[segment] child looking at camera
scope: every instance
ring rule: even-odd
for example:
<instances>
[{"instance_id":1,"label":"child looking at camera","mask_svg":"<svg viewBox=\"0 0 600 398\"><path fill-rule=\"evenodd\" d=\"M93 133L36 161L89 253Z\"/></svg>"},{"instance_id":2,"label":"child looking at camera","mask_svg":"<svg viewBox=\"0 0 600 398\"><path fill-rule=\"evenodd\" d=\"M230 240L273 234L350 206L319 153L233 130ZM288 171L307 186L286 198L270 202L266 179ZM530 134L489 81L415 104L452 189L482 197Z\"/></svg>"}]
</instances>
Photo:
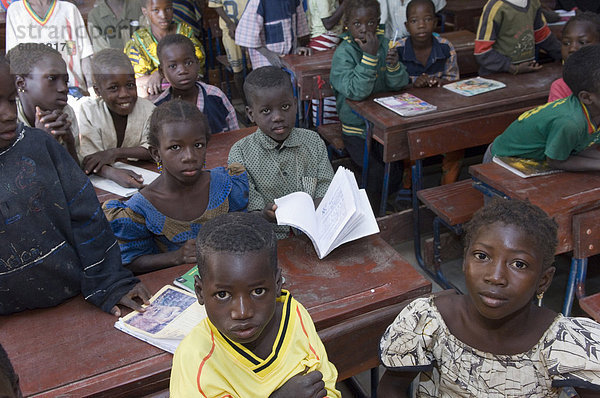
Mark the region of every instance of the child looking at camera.
<instances>
[{"instance_id":1,"label":"child looking at camera","mask_svg":"<svg viewBox=\"0 0 600 398\"><path fill-rule=\"evenodd\" d=\"M561 52L564 64L570 55L578 50L583 46L600 43L600 15L587 11L589 12L578 13L574 16L570 18L563 28L561 40ZM572 91L565 82L563 78L559 78L552 83L550 90L548 101L549 102L559 99L565 98L572 94Z\"/></svg>"},{"instance_id":2,"label":"child looking at camera","mask_svg":"<svg viewBox=\"0 0 600 398\"><path fill-rule=\"evenodd\" d=\"M263 215L271 222L276 222L274 199L299 191L307 192L316 201L324 196L333 177L333 170L329 161L326 148L320 136L314 131L294 127L297 108L289 75L279 67L269 66L253 70L245 80L244 89L248 104L246 111L250 120L258 125L257 131L235 143L230 150L228 163L242 163L247 170L250 189L248 211L263 211ZM274 225L279 240L290 235L290 227Z\"/></svg>"},{"instance_id":3,"label":"child looking at camera","mask_svg":"<svg viewBox=\"0 0 600 398\"><path fill-rule=\"evenodd\" d=\"M398 91L409 83L408 75L405 67L399 62L398 51L390 45L389 40L377 32L380 15L380 6L377 0L345 0L345 23L348 29L342 36L342 41L334 53L330 75L330 79L336 99L336 105L339 117L342 124L343 139L346 150L357 167L361 168L363 163L364 144L366 135L366 126L364 120L353 112L345 100L363 100L373 93L388 91ZM382 159L382 148L374 144L369 161L369 182L367 189L373 208L379 208L379 197L383 180L384 166ZM394 192L399 186L399 180L390 183L390 192ZM392 171L392 176L397 178L401 173Z\"/></svg>"},{"instance_id":4,"label":"child looking at camera","mask_svg":"<svg viewBox=\"0 0 600 398\"><path fill-rule=\"evenodd\" d=\"M380 382L378 397L406 397L408 384L420 373L416 388L416 397L445 396L463 396L558 397L562 387L574 387L582 398L589 392L597 394L600 389L600 360L591 347L596 347L600 338L600 325L587 318L569 318L534 304L534 296L540 300L551 283L555 270L553 263L557 241L557 224L539 208L527 202L496 199L477 212L467 226L463 267L468 294L464 295L448 292L426 298L416 299L403 310L385 332L380 343L380 359L387 369Z\"/></svg>"},{"instance_id":5,"label":"child looking at camera","mask_svg":"<svg viewBox=\"0 0 600 398\"><path fill-rule=\"evenodd\" d=\"M328 361L327 354L307 310L291 296L290 292L282 289L282 275L277 263L277 241L270 225L257 214L232 213L220 216L206 223L197 238L197 259L199 276L195 276L195 290L199 303L205 307L207 316L181 343L174 355L169 394L175 398L228 396L234 398L257 397L283 398L341 397L335 386L337 372L333 364Z\"/></svg>"},{"instance_id":6,"label":"child looking at camera","mask_svg":"<svg viewBox=\"0 0 600 398\"><path fill-rule=\"evenodd\" d=\"M178 98L196 105L206 116L208 120L211 134L239 129L236 113L228 98L219 88L196 80L200 65L195 53L193 42L185 36L179 35L168 35L159 42L157 53L160 62L159 73L170 83L170 87L153 102L159 105L174 98Z\"/></svg>"},{"instance_id":7,"label":"child looking at camera","mask_svg":"<svg viewBox=\"0 0 600 398\"><path fill-rule=\"evenodd\" d=\"M196 263L195 238L204 223L220 214L237 211L245 211L248 201L248 181L244 168L237 164L230 164L229 168L220 167L209 170L204 169L207 145L210 136L207 118L193 104L180 100L171 100L157 107L151 115L148 142L151 155L161 171L160 176L125 202L115 200L104 203L105 213L119 242L123 264L136 273L143 273L176 265Z\"/></svg>"},{"instance_id":8,"label":"child looking at camera","mask_svg":"<svg viewBox=\"0 0 600 398\"><path fill-rule=\"evenodd\" d=\"M11 73L14 77L18 93L18 100L17 105L19 121L26 126L43 130L50 134L61 143L73 158L78 162L79 138L79 131L75 113L72 107L67 104L69 78L66 65L59 52L45 44L29 43L23 43L9 51L8 57L10 61Z\"/></svg>"},{"instance_id":9,"label":"child looking at camera","mask_svg":"<svg viewBox=\"0 0 600 398\"><path fill-rule=\"evenodd\" d=\"M120 316L119 304L143 311L136 298L148 304L149 292L122 264L117 243L103 214L91 183L68 153L46 132L18 123L15 85L5 58L0 56L0 180L3 186L0 202L0 235L3 243L0 248L0 316L31 309L54 306L80 293L91 303L112 314Z\"/></svg>"},{"instance_id":10,"label":"child looking at camera","mask_svg":"<svg viewBox=\"0 0 600 398\"><path fill-rule=\"evenodd\" d=\"M147 148L147 131L143 128L155 107L150 101L137 97L135 77L132 67L126 55L116 49L105 49L94 55L93 63L94 89L98 97L81 99L77 110L80 135L79 155L82 159L82 167L86 174L96 174L110 179L125 187L142 188L143 180L141 176L130 170L114 168L111 164L120 159L134 158L141 160L150 160L150 155Z\"/></svg>"},{"instance_id":11,"label":"child looking at camera","mask_svg":"<svg viewBox=\"0 0 600 398\"><path fill-rule=\"evenodd\" d=\"M194 44L196 55L202 71L205 59L202 44L196 39L190 26L184 23L173 22L173 0L142 0L142 13L148 20L150 27L139 29L133 33L131 39L126 45L124 51L132 63L138 84L138 94L143 97L157 95L162 91L162 77L158 71L159 61L157 53L158 42L164 37L170 34L180 34L190 38Z\"/></svg>"}]
</instances>

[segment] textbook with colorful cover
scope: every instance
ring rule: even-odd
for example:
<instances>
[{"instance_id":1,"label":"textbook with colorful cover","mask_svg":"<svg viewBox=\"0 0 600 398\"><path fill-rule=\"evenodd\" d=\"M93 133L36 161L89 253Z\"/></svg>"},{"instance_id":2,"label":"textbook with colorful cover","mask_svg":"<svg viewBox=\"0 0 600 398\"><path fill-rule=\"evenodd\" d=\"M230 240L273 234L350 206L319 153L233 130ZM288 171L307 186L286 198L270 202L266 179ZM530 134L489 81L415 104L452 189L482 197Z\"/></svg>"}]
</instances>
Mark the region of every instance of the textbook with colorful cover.
<instances>
[{"instance_id":1,"label":"textbook with colorful cover","mask_svg":"<svg viewBox=\"0 0 600 398\"><path fill-rule=\"evenodd\" d=\"M402 116L412 116L436 110L436 106L424 101L409 93L403 93L397 95L379 98L375 98L374 101L388 109Z\"/></svg>"},{"instance_id":2,"label":"textbook with colorful cover","mask_svg":"<svg viewBox=\"0 0 600 398\"><path fill-rule=\"evenodd\" d=\"M176 278L173 282L174 285L180 288L189 291L187 292L195 293L194 283L194 279L195 275L199 275L198 272L197 266L193 266L189 271L182 275Z\"/></svg>"},{"instance_id":3,"label":"textbook with colorful cover","mask_svg":"<svg viewBox=\"0 0 600 398\"><path fill-rule=\"evenodd\" d=\"M130 335L173 354L178 345L189 332L207 316L204 306L199 304L195 295L181 289L166 285L150 299L150 304L145 307L145 312L134 311L118 320L114 327Z\"/></svg>"},{"instance_id":4,"label":"textbook with colorful cover","mask_svg":"<svg viewBox=\"0 0 600 398\"><path fill-rule=\"evenodd\" d=\"M551 168L546 161L540 161L531 159L512 157L499 157L493 156L493 162L503 167L517 175L523 178L527 178L544 175L562 172L562 170Z\"/></svg>"},{"instance_id":5,"label":"textbook with colorful cover","mask_svg":"<svg viewBox=\"0 0 600 398\"><path fill-rule=\"evenodd\" d=\"M275 213L278 225L287 225L298 229L305 233L312 241L319 259L323 258L334 249L344 243L377 233L379 229L366 193L364 189L359 189L354 174L343 167L339 167L326 193L315 211L313 198L305 192L296 192L274 200L277 207Z\"/></svg>"},{"instance_id":6,"label":"textbook with colorful cover","mask_svg":"<svg viewBox=\"0 0 600 398\"><path fill-rule=\"evenodd\" d=\"M472 78L447 84L443 86L446 89L464 96L472 96L503 88L506 87L504 83L490 79L486 79L481 77Z\"/></svg>"}]
</instances>

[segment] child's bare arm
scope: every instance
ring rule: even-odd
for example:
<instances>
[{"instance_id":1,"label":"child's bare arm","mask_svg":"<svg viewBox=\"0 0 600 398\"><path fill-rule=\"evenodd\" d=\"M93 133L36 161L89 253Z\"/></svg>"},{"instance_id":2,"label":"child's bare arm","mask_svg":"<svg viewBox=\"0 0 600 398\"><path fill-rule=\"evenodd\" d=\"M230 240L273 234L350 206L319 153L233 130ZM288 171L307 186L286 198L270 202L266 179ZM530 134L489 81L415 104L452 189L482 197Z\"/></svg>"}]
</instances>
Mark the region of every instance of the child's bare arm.
<instances>
[{"instance_id":1,"label":"child's bare arm","mask_svg":"<svg viewBox=\"0 0 600 398\"><path fill-rule=\"evenodd\" d=\"M142 188L144 185L144 180L142 176L138 174L131 170L125 169L116 168L109 165L104 165L97 174L101 176L109 179L115 182L124 187L129 188Z\"/></svg>"},{"instance_id":2,"label":"child's bare arm","mask_svg":"<svg viewBox=\"0 0 600 398\"><path fill-rule=\"evenodd\" d=\"M228 29L228 33L230 37L234 40L235 40L235 31L237 27L237 25L225 12L224 8L222 7L216 7L218 8L213 8L219 16L226 24Z\"/></svg>"},{"instance_id":3,"label":"child's bare arm","mask_svg":"<svg viewBox=\"0 0 600 398\"><path fill-rule=\"evenodd\" d=\"M275 66L280 68L283 67L283 66L280 55L270 50L263 46L255 49L259 52L259 53L265 57L270 62L272 66Z\"/></svg>"},{"instance_id":4,"label":"child's bare arm","mask_svg":"<svg viewBox=\"0 0 600 398\"><path fill-rule=\"evenodd\" d=\"M377 392L379 397L384 398L397 398L408 397L408 390L410 385L418 373L408 372L395 372L387 369L380 380Z\"/></svg>"},{"instance_id":5,"label":"child's bare arm","mask_svg":"<svg viewBox=\"0 0 600 398\"><path fill-rule=\"evenodd\" d=\"M515 65L510 65L509 70L509 72L516 75L516 74L520 74L534 72L542 69L544 67L543 66L532 60L532 61L522 63Z\"/></svg>"},{"instance_id":6,"label":"child's bare arm","mask_svg":"<svg viewBox=\"0 0 600 398\"><path fill-rule=\"evenodd\" d=\"M142 303L147 305L151 303L149 300L151 296L144 284L140 282L134 286L131 290L124 295L117 304L133 309L133 310L142 312L146 310L135 300L136 298L142 301ZM111 310L111 314L112 314L120 318L121 314L121 310L116 304Z\"/></svg>"},{"instance_id":7,"label":"child's bare arm","mask_svg":"<svg viewBox=\"0 0 600 398\"><path fill-rule=\"evenodd\" d=\"M142 255L136 258L129 264L126 267L137 274L144 273L183 264L191 264L196 263L196 255L195 240L191 239L186 241L182 247L175 251L156 254L152 254Z\"/></svg>"},{"instance_id":8,"label":"child's bare arm","mask_svg":"<svg viewBox=\"0 0 600 398\"><path fill-rule=\"evenodd\" d=\"M323 376L321 372L317 370L306 373L301 373L294 376L285 382L283 386L282 386L270 395L269 398L285 398L289 397L302 398L321 398L327 396L327 392L325 389L325 384L322 380Z\"/></svg>"},{"instance_id":9,"label":"child's bare arm","mask_svg":"<svg viewBox=\"0 0 600 398\"><path fill-rule=\"evenodd\" d=\"M555 168L568 171L600 171L600 151L598 150L598 146L593 146L582 151L577 154L569 156L566 160L560 160L552 159L547 157L548 164L552 167Z\"/></svg>"},{"instance_id":10,"label":"child's bare arm","mask_svg":"<svg viewBox=\"0 0 600 398\"><path fill-rule=\"evenodd\" d=\"M79 163L75 145L75 140L71 128L71 122L68 117L68 115L58 110L50 111L43 111L38 107L36 107L35 123L35 127L44 130L53 136L56 140L65 145L67 150L76 162Z\"/></svg>"},{"instance_id":11,"label":"child's bare arm","mask_svg":"<svg viewBox=\"0 0 600 398\"><path fill-rule=\"evenodd\" d=\"M138 96L145 98L149 95L155 95L159 94L162 90L161 86L162 80L160 74L157 70L148 75L141 76L136 78L136 82L138 90Z\"/></svg>"},{"instance_id":12,"label":"child's bare arm","mask_svg":"<svg viewBox=\"0 0 600 398\"><path fill-rule=\"evenodd\" d=\"M338 23L341 19L344 13L345 5L347 3L342 3L334 12L332 15L326 18L322 18L321 20L324 26L327 30L332 30Z\"/></svg>"},{"instance_id":13,"label":"child's bare arm","mask_svg":"<svg viewBox=\"0 0 600 398\"><path fill-rule=\"evenodd\" d=\"M110 165L119 159L136 158L134 159L147 160L151 158L148 150L141 146L136 147L124 148L112 148L107 150L101 151L85 156L82 162L84 170L86 174L95 173L100 173L100 170L106 165Z\"/></svg>"}]
</instances>

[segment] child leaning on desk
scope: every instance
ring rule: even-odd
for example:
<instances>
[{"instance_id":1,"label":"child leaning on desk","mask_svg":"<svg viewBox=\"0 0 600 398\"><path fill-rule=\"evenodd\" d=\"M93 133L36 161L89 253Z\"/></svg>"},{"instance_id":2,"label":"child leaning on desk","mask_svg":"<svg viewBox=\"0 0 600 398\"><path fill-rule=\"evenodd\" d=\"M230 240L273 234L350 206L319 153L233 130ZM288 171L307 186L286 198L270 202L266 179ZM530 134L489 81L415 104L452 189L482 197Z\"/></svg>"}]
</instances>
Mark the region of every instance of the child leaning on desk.
<instances>
[{"instance_id":1,"label":"child leaning on desk","mask_svg":"<svg viewBox=\"0 0 600 398\"><path fill-rule=\"evenodd\" d=\"M272 222L276 222L274 199L299 191L305 192L316 200L324 196L333 178L333 170L327 155L327 150L320 136L314 131L294 127L297 107L289 74L277 67L269 66L253 70L246 78L244 89L248 104L246 108L247 117L258 126L257 131L235 143L230 150L228 164L241 163L248 172L249 194L248 211L262 211L265 218ZM278 239L283 239L289 236L291 227L274 225Z\"/></svg>"},{"instance_id":2,"label":"child leaning on desk","mask_svg":"<svg viewBox=\"0 0 600 398\"><path fill-rule=\"evenodd\" d=\"M600 337L600 325L589 318L568 318L540 306L544 294L550 285L555 271L553 264L557 242L557 224L538 207L523 201L496 198L475 214L466 228L463 268L468 294L462 295L450 291L426 298L416 299L401 312L387 329L380 342L380 360L387 369L380 382L378 397L406 397L409 384L416 378L416 397L526 397L537 398L558 397L562 388L575 388L581 397L597 396L600 391L600 359L596 353Z\"/></svg>"},{"instance_id":3,"label":"child leaning on desk","mask_svg":"<svg viewBox=\"0 0 600 398\"><path fill-rule=\"evenodd\" d=\"M301 398L342 397L335 387L338 371L329 361L325 349L305 308L293 298L289 292L282 289L282 275L277 263L277 241L271 226L258 214L230 213L207 222L197 236L197 259L199 276L195 276L195 290L199 303L204 305L208 317L193 329L180 344L174 355L170 384L170 393L172 398L217 397L245 398L249 397L280 398Z\"/></svg>"},{"instance_id":4,"label":"child leaning on desk","mask_svg":"<svg viewBox=\"0 0 600 398\"><path fill-rule=\"evenodd\" d=\"M0 56L0 179L3 185L0 195L0 234L2 240L0 254L0 316L30 309L54 306L82 292L87 301L119 317L121 311L116 304L121 304L137 310L143 310L133 299L138 298L148 304L149 294L144 286L121 263L118 245L103 214L90 181L63 147L49 134L44 131L18 123L15 82L5 58Z\"/></svg>"},{"instance_id":5,"label":"child leaning on desk","mask_svg":"<svg viewBox=\"0 0 600 398\"><path fill-rule=\"evenodd\" d=\"M380 15L380 6L377 0L346 0L345 11L345 23L348 29L341 37L342 41L334 53L330 75L330 79L336 99L336 106L341 123L345 147L356 166L362 167L366 127L365 121L351 110L346 100L363 100L373 93L399 90L410 82L408 74L403 64L399 62L398 53L391 42L377 31ZM379 196L383 180L384 166L380 147L375 142L369 160L369 176L368 192L373 208L378 208ZM390 192L394 192L399 186L399 181L393 181L390 185ZM400 172L392 172L392 177L399 176ZM391 164L398 165L399 161Z\"/></svg>"},{"instance_id":6,"label":"child leaning on desk","mask_svg":"<svg viewBox=\"0 0 600 398\"><path fill-rule=\"evenodd\" d=\"M480 66L479 75L487 75L498 72L507 72L515 74L534 72L542 68L536 61L536 49L541 48L546 50L553 59L557 60L561 59L560 44L547 25L541 9L540 0L488 0L484 7L479 22L475 43L475 57Z\"/></svg>"},{"instance_id":7,"label":"child leaning on desk","mask_svg":"<svg viewBox=\"0 0 600 398\"><path fill-rule=\"evenodd\" d=\"M488 148L484 157L484 163L491 161L491 156L509 156L532 159L541 161L546 160L551 167L570 171L587 171L600 170L600 152L597 144L600 140L600 132L598 128L600 121L600 45L590 45L582 48L568 57L563 70L563 78L574 93L568 97L538 107L524 113L505 130Z\"/></svg>"},{"instance_id":8,"label":"child leaning on desk","mask_svg":"<svg viewBox=\"0 0 600 398\"><path fill-rule=\"evenodd\" d=\"M87 174L96 174L112 180L125 187L142 188L144 180L141 176L130 170L116 168L112 166L117 160L131 158L142 160L149 160L146 124L155 107L151 102L143 98L138 98L135 76L132 65L127 57L122 51L115 49L105 49L95 54L92 61L93 85L97 98L87 97L80 99L77 108L77 119L80 135L79 157L82 161L83 170Z\"/></svg>"}]
</instances>

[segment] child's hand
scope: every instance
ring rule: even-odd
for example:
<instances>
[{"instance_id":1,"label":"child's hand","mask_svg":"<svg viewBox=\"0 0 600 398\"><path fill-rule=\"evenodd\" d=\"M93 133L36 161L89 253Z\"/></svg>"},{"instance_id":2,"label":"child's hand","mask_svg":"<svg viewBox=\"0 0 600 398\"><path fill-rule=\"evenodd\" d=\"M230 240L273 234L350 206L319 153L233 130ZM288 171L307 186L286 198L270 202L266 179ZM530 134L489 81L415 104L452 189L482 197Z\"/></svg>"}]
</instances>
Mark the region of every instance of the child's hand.
<instances>
[{"instance_id":1,"label":"child's hand","mask_svg":"<svg viewBox=\"0 0 600 398\"><path fill-rule=\"evenodd\" d=\"M301 46L296 49L296 54L300 55L304 55L308 56L312 55L312 49L307 47L306 47Z\"/></svg>"},{"instance_id":2,"label":"child's hand","mask_svg":"<svg viewBox=\"0 0 600 398\"><path fill-rule=\"evenodd\" d=\"M275 211L277 207L274 203L270 203L265 206L265 207L262 212L263 217L268 221L272 223L276 223L276 218Z\"/></svg>"},{"instance_id":3,"label":"child's hand","mask_svg":"<svg viewBox=\"0 0 600 398\"><path fill-rule=\"evenodd\" d=\"M388 50L386 57L386 64L391 67L397 65L399 62L399 57L398 50L394 47L389 49Z\"/></svg>"},{"instance_id":4,"label":"child's hand","mask_svg":"<svg viewBox=\"0 0 600 398\"><path fill-rule=\"evenodd\" d=\"M413 84L414 87L417 88L421 88L428 87L429 81L429 77L425 74L423 74L418 77L417 78Z\"/></svg>"},{"instance_id":5,"label":"child's hand","mask_svg":"<svg viewBox=\"0 0 600 398\"><path fill-rule=\"evenodd\" d=\"M59 110L47 111L43 111L38 107L36 105L35 127L43 130L54 136L57 140L60 136L67 141L73 140L72 134L70 129L71 127L71 123L68 118L68 115Z\"/></svg>"},{"instance_id":6,"label":"child's hand","mask_svg":"<svg viewBox=\"0 0 600 398\"><path fill-rule=\"evenodd\" d=\"M267 59L271 65L280 68L284 67L283 66L280 55L272 51L268 50L264 53L263 54Z\"/></svg>"},{"instance_id":7,"label":"child's hand","mask_svg":"<svg viewBox=\"0 0 600 398\"><path fill-rule=\"evenodd\" d=\"M146 310L139 303L134 300L136 298L140 299L142 303L147 305L150 304L149 300L151 296L146 287L140 282L134 286L131 290L124 295L117 304L130 308L136 311L144 312ZM117 305L115 305L110 312L117 317L121 317L121 311Z\"/></svg>"},{"instance_id":8,"label":"child's hand","mask_svg":"<svg viewBox=\"0 0 600 398\"><path fill-rule=\"evenodd\" d=\"M196 250L195 239L191 239L186 241L182 247L175 251L177 258L177 264L194 264L197 262L196 255Z\"/></svg>"},{"instance_id":9,"label":"child's hand","mask_svg":"<svg viewBox=\"0 0 600 398\"><path fill-rule=\"evenodd\" d=\"M110 150L100 151L90 155L85 156L82 162L84 171L87 174L95 173L99 173L103 166L113 164L116 160L116 151L109 149Z\"/></svg>"},{"instance_id":10,"label":"child's hand","mask_svg":"<svg viewBox=\"0 0 600 398\"><path fill-rule=\"evenodd\" d=\"M520 74L534 72L539 70L543 68L542 65L541 65L534 60L530 61L515 65L511 65L510 69L508 70L513 74Z\"/></svg>"},{"instance_id":11,"label":"child's hand","mask_svg":"<svg viewBox=\"0 0 600 398\"><path fill-rule=\"evenodd\" d=\"M371 32L366 32L365 36L365 40L364 44L360 39L355 39L355 42L358 44L362 51L367 53L373 56L377 56L377 52L379 47L379 41L375 33Z\"/></svg>"},{"instance_id":12,"label":"child's hand","mask_svg":"<svg viewBox=\"0 0 600 398\"><path fill-rule=\"evenodd\" d=\"M126 169L122 169L111 167L109 167L109 172L106 177L117 183L122 186L128 188L135 188L139 189L144 186L143 181L144 183L143 177L131 170Z\"/></svg>"},{"instance_id":13,"label":"child's hand","mask_svg":"<svg viewBox=\"0 0 600 398\"><path fill-rule=\"evenodd\" d=\"M327 396L327 392L325 388L325 384L322 380L323 376L321 372L317 370L305 374L304 372L294 376L288 380L278 389L271 394L269 398L291 397L298 398L322 398Z\"/></svg>"},{"instance_id":14,"label":"child's hand","mask_svg":"<svg viewBox=\"0 0 600 398\"><path fill-rule=\"evenodd\" d=\"M151 74L146 84L148 94L151 95L157 95L161 93L162 91L161 84L162 78L159 72L155 70L155 72Z\"/></svg>"}]
</instances>

